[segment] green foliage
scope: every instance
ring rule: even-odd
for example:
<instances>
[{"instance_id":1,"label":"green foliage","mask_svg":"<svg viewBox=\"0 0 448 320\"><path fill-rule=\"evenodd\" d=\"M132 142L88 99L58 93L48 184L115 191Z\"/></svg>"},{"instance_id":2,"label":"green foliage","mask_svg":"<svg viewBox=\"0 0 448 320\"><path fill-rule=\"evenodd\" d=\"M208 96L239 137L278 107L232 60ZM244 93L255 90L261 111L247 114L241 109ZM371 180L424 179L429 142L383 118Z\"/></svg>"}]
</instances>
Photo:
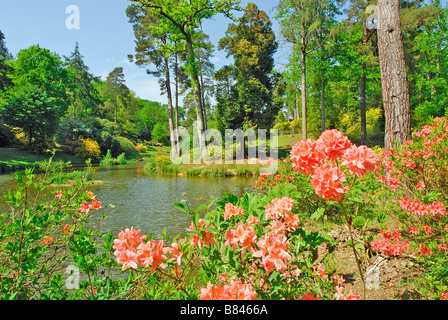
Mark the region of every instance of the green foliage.
<instances>
[{"instance_id":1,"label":"green foliage","mask_svg":"<svg viewBox=\"0 0 448 320\"><path fill-rule=\"evenodd\" d=\"M152 132L151 131L152 140L163 144L164 145L169 145L169 138L168 140L169 134L169 129L165 125L158 123L154 126L154 128Z\"/></svg>"},{"instance_id":2,"label":"green foliage","mask_svg":"<svg viewBox=\"0 0 448 320\"><path fill-rule=\"evenodd\" d=\"M246 119L250 119L258 128L271 128L278 114L279 106L273 102L275 83L272 73L274 66L273 54L277 51L278 45L272 28L272 24L266 13L258 8L255 4L251 3L244 9L244 15L238 20L239 24L230 24L226 32L226 36L219 41L219 48L224 50L235 59L235 64L231 67L225 66L217 77L222 88L217 90L218 111L220 119L224 123L226 128L242 128Z\"/></svg>"},{"instance_id":3,"label":"green foliage","mask_svg":"<svg viewBox=\"0 0 448 320\"><path fill-rule=\"evenodd\" d=\"M120 145L122 152L129 156L131 156L135 154L137 152L135 146L133 142L128 139L124 137L118 137L116 138Z\"/></svg>"},{"instance_id":4,"label":"green foliage","mask_svg":"<svg viewBox=\"0 0 448 320\"><path fill-rule=\"evenodd\" d=\"M64 68L63 63L58 55L45 48L42 48L38 45L34 45L26 49L20 50L12 64L14 71L12 78L15 90L21 91L30 89L30 85L35 86L45 93L48 98L54 102L54 112L56 117L63 116L68 107L68 100L66 90L68 79L67 70Z\"/></svg>"},{"instance_id":5,"label":"green foliage","mask_svg":"<svg viewBox=\"0 0 448 320\"><path fill-rule=\"evenodd\" d=\"M10 95L8 103L0 111L5 123L10 125L19 127L23 129L27 136L30 147L34 140L32 139L44 139L46 136L52 138L56 130L59 119L58 112L59 106L56 99L51 97L42 89L36 85L26 84L16 86L13 91L9 93Z\"/></svg>"},{"instance_id":6,"label":"green foliage","mask_svg":"<svg viewBox=\"0 0 448 320\"><path fill-rule=\"evenodd\" d=\"M112 235L87 227L86 221L92 218L92 213L80 210L82 203L92 204L94 200L83 191L85 187L85 178L79 179L73 188L62 191L60 197L48 197L46 202L27 201L32 192L37 194L47 192L41 186L38 178L30 168L23 173L13 174L18 187L7 192L4 199L14 210L0 213L0 259L1 263L0 274L2 280L0 288L0 299L5 300L57 300L114 299L125 298L130 290L126 280L112 278L114 262L111 258L113 252ZM98 225L103 224L101 218ZM86 278L79 276L85 274Z\"/></svg>"}]
</instances>

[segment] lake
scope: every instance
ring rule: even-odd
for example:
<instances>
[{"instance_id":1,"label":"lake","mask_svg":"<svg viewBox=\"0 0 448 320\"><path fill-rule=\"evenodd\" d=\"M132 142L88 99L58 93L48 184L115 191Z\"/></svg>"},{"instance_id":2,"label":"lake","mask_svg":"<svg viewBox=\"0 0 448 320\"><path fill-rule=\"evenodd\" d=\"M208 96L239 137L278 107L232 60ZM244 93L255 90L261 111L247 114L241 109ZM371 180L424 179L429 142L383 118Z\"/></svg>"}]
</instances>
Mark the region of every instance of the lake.
<instances>
[{"instance_id":1,"label":"lake","mask_svg":"<svg viewBox=\"0 0 448 320\"><path fill-rule=\"evenodd\" d=\"M173 202L179 202L186 197L192 211L201 204L208 203L208 199L213 195L217 200L226 193L232 193L238 196L242 196L244 192L253 190L254 178L230 177L191 177L150 174L143 170L143 161L130 164L110 167L94 167L94 180L104 180L105 184L88 186L88 190L95 193L97 200L101 201L103 208L97 214L105 213L106 219L102 230L112 232L115 236L122 230L133 227L142 230L142 235L151 233L156 237L161 237L164 227L169 238L179 235L184 235L191 222L191 217L180 211L173 206ZM13 185L12 175L5 174L0 176L0 191L1 195ZM0 210L7 208L4 198L0 202ZM54 192L54 188L47 188Z\"/></svg>"}]
</instances>

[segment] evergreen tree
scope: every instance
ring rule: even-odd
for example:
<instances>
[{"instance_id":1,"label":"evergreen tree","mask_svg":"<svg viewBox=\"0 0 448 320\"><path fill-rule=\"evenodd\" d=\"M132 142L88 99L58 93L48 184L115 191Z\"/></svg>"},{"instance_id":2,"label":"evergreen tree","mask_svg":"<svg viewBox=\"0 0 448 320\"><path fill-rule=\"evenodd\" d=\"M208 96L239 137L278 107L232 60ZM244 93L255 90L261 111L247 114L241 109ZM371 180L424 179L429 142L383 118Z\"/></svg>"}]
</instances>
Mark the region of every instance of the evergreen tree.
<instances>
[{"instance_id":1,"label":"evergreen tree","mask_svg":"<svg viewBox=\"0 0 448 320\"><path fill-rule=\"evenodd\" d=\"M89 69L85 64L82 56L80 52L78 43L77 42L74 50L69 57L65 57L66 68L69 74L69 83L68 90L71 102L69 112L71 116L75 117L79 116L82 117L88 115L95 115L98 111L98 106L100 103L98 93L93 84L95 79L93 75L89 73Z\"/></svg>"},{"instance_id":2,"label":"evergreen tree","mask_svg":"<svg viewBox=\"0 0 448 320\"><path fill-rule=\"evenodd\" d=\"M230 24L227 30L225 37L220 40L219 45L219 49L225 49L228 55L234 57L235 74L236 78L235 84L238 95L238 102L232 106L237 108L227 111L232 120L227 122L233 128L242 128L249 119L260 128L271 128L278 113L278 106L273 102L274 84L275 79L272 73L274 68L274 55L278 48L278 44L272 29L272 23L266 13L258 8L255 4L249 3L245 9L245 14L238 20L238 24Z\"/></svg>"}]
</instances>

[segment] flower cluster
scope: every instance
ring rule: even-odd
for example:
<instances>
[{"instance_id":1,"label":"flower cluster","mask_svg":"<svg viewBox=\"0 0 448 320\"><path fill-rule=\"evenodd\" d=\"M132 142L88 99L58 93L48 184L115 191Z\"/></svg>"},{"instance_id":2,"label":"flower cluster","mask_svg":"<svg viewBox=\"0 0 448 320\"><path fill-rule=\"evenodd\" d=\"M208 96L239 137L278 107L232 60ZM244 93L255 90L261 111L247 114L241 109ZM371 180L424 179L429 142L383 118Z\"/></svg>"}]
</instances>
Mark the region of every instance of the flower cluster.
<instances>
[{"instance_id":1,"label":"flower cluster","mask_svg":"<svg viewBox=\"0 0 448 320\"><path fill-rule=\"evenodd\" d=\"M431 215L437 217L445 216L446 212L446 207L439 202L435 201L427 205L420 201L410 201L407 197L403 197L403 198L399 200L400 205L402 209L414 215L421 217L427 215Z\"/></svg>"},{"instance_id":2,"label":"flower cluster","mask_svg":"<svg viewBox=\"0 0 448 320\"><path fill-rule=\"evenodd\" d=\"M252 244L254 244L257 238L255 234L254 228L251 226L247 226L241 222L236 225L236 229L229 229L226 235L226 239L225 246L233 246L233 250L236 250L236 245L239 245L243 249L243 254L247 247L249 251L253 251Z\"/></svg>"},{"instance_id":3,"label":"flower cluster","mask_svg":"<svg viewBox=\"0 0 448 320\"><path fill-rule=\"evenodd\" d=\"M272 233L262 236L257 243L258 248L259 250L253 253L253 257L261 258L260 264L264 269L268 276L274 269L278 271L282 272L286 270L289 264L284 260L289 260L293 257L286 251L289 245L289 243L285 235L280 233Z\"/></svg>"},{"instance_id":4,"label":"flower cluster","mask_svg":"<svg viewBox=\"0 0 448 320\"><path fill-rule=\"evenodd\" d=\"M101 205L101 201L95 200L97 199L92 199L92 203L90 204L86 201L83 202L78 210L79 212L88 214L90 210L98 210L102 208Z\"/></svg>"},{"instance_id":5,"label":"flower cluster","mask_svg":"<svg viewBox=\"0 0 448 320\"><path fill-rule=\"evenodd\" d=\"M201 300L256 300L257 296L255 291L251 285L252 284L244 284L240 281L232 278L229 284L221 286L215 286L210 282L208 282L207 287L201 289L200 296Z\"/></svg>"},{"instance_id":6,"label":"flower cluster","mask_svg":"<svg viewBox=\"0 0 448 320\"><path fill-rule=\"evenodd\" d=\"M141 231L131 228L120 232L118 236L119 238L114 240L114 244L113 249L115 249L114 255L116 256L116 261L122 265L122 269L123 271L129 268L136 269L139 265L144 268L151 267L150 272L153 274L159 265L162 269L166 267L165 263L168 261L176 260L179 266L180 265L182 254L179 250L180 239L178 243L173 243L170 247L166 247L163 240L157 240L153 239L145 243L146 235L141 235Z\"/></svg>"},{"instance_id":7,"label":"flower cluster","mask_svg":"<svg viewBox=\"0 0 448 320\"><path fill-rule=\"evenodd\" d=\"M395 256L401 255L404 251L408 251L409 247L409 241L400 242L401 234L397 227L393 233L386 230L385 232L379 231L379 237L371 242L371 246L374 251L378 251L388 255Z\"/></svg>"},{"instance_id":8,"label":"flower cluster","mask_svg":"<svg viewBox=\"0 0 448 320\"><path fill-rule=\"evenodd\" d=\"M318 140L313 141L309 139L298 142L291 150L291 159L293 166L299 173L303 173L311 176L311 183L314 188L316 193L327 201L332 200L339 201L343 194L347 192L348 188L342 185L346 180L344 166L350 174L353 174L359 178L366 175L367 171L372 171L376 170L376 163L378 159L375 153L369 148L365 146L357 146L352 144L347 137L336 129L324 131Z\"/></svg>"},{"instance_id":9,"label":"flower cluster","mask_svg":"<svg viewBox=\"0 0 448 320\"><path fill-rule=\"evenodd\" d=\"M206 228L209 227L213 227L213 225L208 225L201 219L199 219L198 226L199 230L195 230L197 229L192 221L191 224L187 231L190 231L190 242L192 246L196 246L196 245L201 249L204 243L207 248L212 244L216 245L215 239L213 239L217 236L213 234Z\"/></svg>"},{"instance_id":10,"label":"flower cluster","mask_svg":"<svg viewBox=\"0 0 448 320\"><path fill-rule=\"evenodd\" d=\"M244 216L244 211L243 209L236 206L231 203L227 203L225 206L224 217L225 220L229 220L230 219L234 216Z\"/></svg>"},{"instance_id":11,"label":"flower cluster","mask_svg":"<svg viewBox=\"0 0 448 320\"><path fill-rule=\"evenodd\" d=\"M300 223L299 219L296 215L291 212L294 202L291 198L287 197L281 198L275 198L269 203L265 206L265 217L272 220L271 224L267 228L268 230L272 230L276 233L281 233L287 230L290 231L295 231L298 227Z\"/></svg>"}]
</instances>

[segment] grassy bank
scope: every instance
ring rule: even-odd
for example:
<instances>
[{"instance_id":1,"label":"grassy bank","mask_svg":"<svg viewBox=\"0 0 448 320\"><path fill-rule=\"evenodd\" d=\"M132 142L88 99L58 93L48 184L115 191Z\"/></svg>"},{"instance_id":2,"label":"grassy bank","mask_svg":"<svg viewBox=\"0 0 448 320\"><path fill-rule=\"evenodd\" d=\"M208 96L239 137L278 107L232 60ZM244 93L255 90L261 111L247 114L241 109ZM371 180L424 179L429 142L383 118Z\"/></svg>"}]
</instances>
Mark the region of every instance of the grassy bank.
<instances>
[{"instance_id":1,"label":"grassy bank","mask_svg":"<svg viewBox=\"0 0 448 320\"><path fill-rule=\"evenodd\" d=\"M30 167L36 167L38 162L43 161L50 159L51 155L49 154L38 154L32 153L23 149L19 147L2 147L0 150L0 172L3 173L18 171L20 171ZM62 152L55 152L54 160L59 160L67 162L72 162L70 163L75 166L79 166L86 165L84 161L80 159Z\"/></svg>"},{"instance_id":2,"label":"grassy bank","mask_svg":"<svg viewBox=\"0 0 448 320\"><path fill-rule=\"evenodd\" d=\"M193 176L231 177L235 176L244 177L252 177L260 175L260 169L266 166L264 161L257 160L255 164L249 164L247 158L242 165L236 162L228 163L223 159L221 164L214 163L209 165L204 163L198 164L191 163L189 164L172 164L169 156L170 148L168 147L163 147L156 150L152 150L145 154L143 154L146 162L145 169L151 172L163 173L172 175ZM297 134L291 135L280 135L278 138L278 158L281 159L285 158L289 155L291 148L302 138ZM270 148L270 144L268 140L267 147L269 151Z\"/></svg>"}]
</instances>

